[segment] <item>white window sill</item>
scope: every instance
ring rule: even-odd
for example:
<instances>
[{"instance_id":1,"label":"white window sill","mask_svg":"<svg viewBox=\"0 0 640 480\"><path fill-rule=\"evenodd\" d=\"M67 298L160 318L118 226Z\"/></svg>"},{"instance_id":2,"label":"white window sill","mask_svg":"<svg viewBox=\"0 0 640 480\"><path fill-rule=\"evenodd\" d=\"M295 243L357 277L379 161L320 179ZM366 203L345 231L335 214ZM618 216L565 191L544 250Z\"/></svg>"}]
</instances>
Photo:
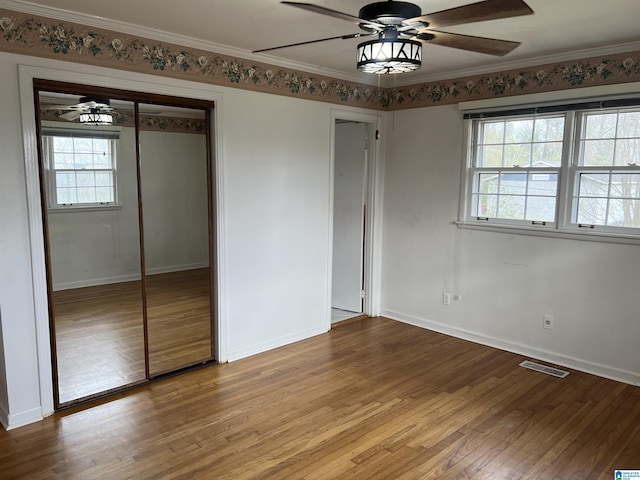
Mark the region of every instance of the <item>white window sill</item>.
<instances>
[{"instance_id":1,"label":"white window sill","mask_svg":"<svg viewBox=\"0 0 640 480\"><path fill-rule=\"evenodd\" d=\"M510 225L482 224L466 221L455 221L454 223L458 228L499 233L504 233L565 239L572 240L621 244L640 245L640 235L621 234L606 232L595 232L591 231L587 232L549 227L545 231L544 227L534 227Z\"/></svg>"},{"instance_id":2,"label":"white window sill","mask_svg":"<svg viewBox=\"0 0 640 480\"><path fill-rule=\"evenodd\" d=\"M117 211L122 210L123 206L121 205L110 205L90 206L86 206L81 205L77 206L57 207L52 207L48 208L48 213L52 214L67 213L77 213L105 211Z\"/></svg>"}]
</instances>

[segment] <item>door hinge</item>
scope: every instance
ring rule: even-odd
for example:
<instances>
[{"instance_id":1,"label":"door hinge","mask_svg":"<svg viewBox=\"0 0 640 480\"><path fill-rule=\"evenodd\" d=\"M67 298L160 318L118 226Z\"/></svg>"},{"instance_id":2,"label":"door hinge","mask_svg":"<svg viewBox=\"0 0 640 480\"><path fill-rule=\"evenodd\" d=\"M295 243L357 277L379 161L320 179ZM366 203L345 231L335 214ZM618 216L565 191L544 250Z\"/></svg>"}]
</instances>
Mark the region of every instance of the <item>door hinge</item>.
<instances>
[{"instance_id":1,"label":"door hinge","mask_svg":"<svg viewBox=\"0 0 640 480\"><path fill-rule=\"evenodd\" d=\"M360 293L360 297L361 299L365 299L366 297L366 292L365 290L361 290Z\"/></svg>"}]
</instances>

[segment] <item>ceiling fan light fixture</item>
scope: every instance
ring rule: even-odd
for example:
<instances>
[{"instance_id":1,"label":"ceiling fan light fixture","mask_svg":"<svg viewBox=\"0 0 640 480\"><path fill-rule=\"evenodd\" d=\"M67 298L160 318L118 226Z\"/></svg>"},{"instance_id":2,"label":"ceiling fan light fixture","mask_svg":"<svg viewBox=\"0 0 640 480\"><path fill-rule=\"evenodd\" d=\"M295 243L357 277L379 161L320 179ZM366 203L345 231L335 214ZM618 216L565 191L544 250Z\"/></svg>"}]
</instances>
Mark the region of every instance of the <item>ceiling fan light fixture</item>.
<instances>
[{"instance_id":1,"label":"ceiling fan light fixture","mask_svg":"<svg viewBox=\"0 0 640 480\"><path fill-rule=\"evenodd\" d=\"M106 113L102 111L98 108L91 108L90 111L81 113L79 117L79 123L86 125L99 126L112 125L113 119L111 113Z\"/></svg>"},{"instance_id":2,"label":"ceiling fan light fixture","mask_svg":"<svg viewBox=\"0 0 640 480\"><path fill-rule=\"evenodd\" d=\"M418 41L396 38L380 38L376 40L364 42L358 45L357 50L357 66L358 70L365 73L384 74L394 74L411 72L421 67L422 61L422 44Z\"/></svg>"}]
</instances>

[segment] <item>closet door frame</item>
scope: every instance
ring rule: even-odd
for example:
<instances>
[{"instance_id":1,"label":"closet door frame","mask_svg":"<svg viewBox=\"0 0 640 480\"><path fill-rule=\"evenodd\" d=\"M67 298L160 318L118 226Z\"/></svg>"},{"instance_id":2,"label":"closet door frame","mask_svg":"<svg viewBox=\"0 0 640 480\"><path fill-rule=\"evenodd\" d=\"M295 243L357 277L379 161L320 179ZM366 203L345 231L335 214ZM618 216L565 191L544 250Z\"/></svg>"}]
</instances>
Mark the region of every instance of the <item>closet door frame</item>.
<instances>
[{"instance_id":1,"label":"closet door frame","mask_svg":"<svg viewBox=\"0 0 640 480\"><path fill-rule=\"evenodd\" d=\"M216 358L217 316L218 309L217 298L217 271L218 265L216 251L216 217L213 171L212 139L213 133L211 112L214 108L214 101L126 90L53 80L33 78L33 93L35 112L36 151L37 155L42 230L44 241L44 253L48 314L49 339L53 401L53 410L59 410L107 396L148 382L158 377L151 377L149 370L149 357L144 248L144 238L140 165L140 144L139 139L140 125L139 104L143 103L203 110L205 114L206 134L206 151L209 271L211 361ZM101 392L76 400L60 403L55 320L55 309L53 299L53 286L51 270L51 257L44 167L41 134L41 118L39 96L40 92L60 93L127 101L134 103L136 169L137 173L138 219L141 277L145 372L145 379ZM45 409L43 400L43 415Z\"/></svg>"}]
</instances>

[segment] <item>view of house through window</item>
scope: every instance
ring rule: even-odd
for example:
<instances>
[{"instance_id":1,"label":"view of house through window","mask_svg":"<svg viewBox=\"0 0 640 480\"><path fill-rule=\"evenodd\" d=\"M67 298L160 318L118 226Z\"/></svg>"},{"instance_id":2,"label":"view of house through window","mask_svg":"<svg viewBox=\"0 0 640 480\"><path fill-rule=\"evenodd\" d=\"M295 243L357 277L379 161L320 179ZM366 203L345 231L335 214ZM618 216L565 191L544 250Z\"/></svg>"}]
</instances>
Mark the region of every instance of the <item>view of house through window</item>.
<instances>
[{"instance_id":1,"label":"view of house through window","mask_svg":"<svg viewBox=\"0 0 640 480\"><path fill-rule=\"evenodd\" d=\"M549 114L508 115L473 119L469 124L472 141L467 170L466 221L498 225L524 225L531 227L616 232L638 235L640 227L640 107L592 110L571 110Z\"/></svg>"},{"instance_id":2,"label":"view of house through window","mask_svg":"<svg viewBox=\"0 0 640 480\"><path fill-rule=\"evenodd\" d=\"M70 131L63 134L57 134L53 132L44 132L43 139L45 158L47 167L50 197L50 207L107 205L116 203L116 157L115 140L116 136L99 132L82 131L76 132Z\"/></svg>"}]
</instances>

